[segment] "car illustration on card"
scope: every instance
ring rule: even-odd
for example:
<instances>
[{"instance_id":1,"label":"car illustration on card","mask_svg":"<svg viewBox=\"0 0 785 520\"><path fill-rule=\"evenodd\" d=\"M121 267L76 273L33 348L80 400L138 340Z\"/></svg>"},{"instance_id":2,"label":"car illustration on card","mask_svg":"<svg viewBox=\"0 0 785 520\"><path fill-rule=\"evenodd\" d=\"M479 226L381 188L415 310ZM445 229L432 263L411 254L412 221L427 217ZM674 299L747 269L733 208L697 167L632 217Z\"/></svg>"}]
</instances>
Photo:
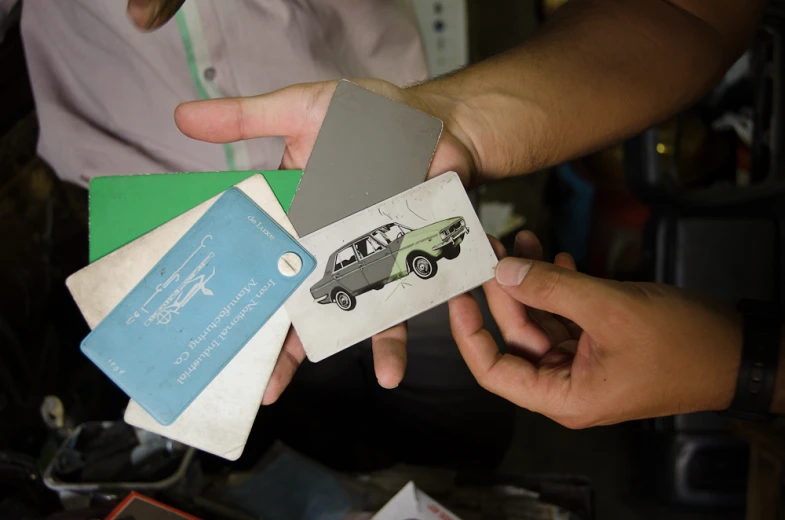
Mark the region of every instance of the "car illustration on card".
<instances>
[{"instance_id":1,"label":"car illustration on card","mask_svg":"<svg viewBox=\"0 0 785 520\"><path fill-rule=\"evenodd\" d=\"M342 310L349 311L355 308L358 296L371 290L379 290L390 283L414 273L418 278L426 280L435 276L438 269L437 261L443 258L449 260L455 259L460 253L460 246L469 230L463 217L453 217L414 230L401 224L393 222L377 228L349 242L329 256L323 278L309 289L316 303L325 304L335 303Z\"/></svg>"}]
</instances>

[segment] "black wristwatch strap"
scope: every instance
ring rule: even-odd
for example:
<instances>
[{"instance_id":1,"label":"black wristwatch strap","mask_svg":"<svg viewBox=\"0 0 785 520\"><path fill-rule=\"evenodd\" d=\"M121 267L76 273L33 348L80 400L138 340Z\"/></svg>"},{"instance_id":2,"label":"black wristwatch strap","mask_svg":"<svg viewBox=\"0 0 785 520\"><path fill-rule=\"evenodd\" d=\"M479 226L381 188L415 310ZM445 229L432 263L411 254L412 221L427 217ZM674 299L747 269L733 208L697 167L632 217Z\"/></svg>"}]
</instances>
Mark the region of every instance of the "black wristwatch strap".
<instances>
[{"instance_id":1,"label":"black wristwatch strap","mask_svg":"<svg viewBox=\"0 0 785 520\"><path fill-rule=\"evenodd\" d=\"M780 344L781 318L777 307L771 303L749 300L742 300L738 307L744 318L742 356L739 371L735 396L726 414L745 419L764 420L769 418L776 381L778 367Z\"/></svg>"}]
</instances>

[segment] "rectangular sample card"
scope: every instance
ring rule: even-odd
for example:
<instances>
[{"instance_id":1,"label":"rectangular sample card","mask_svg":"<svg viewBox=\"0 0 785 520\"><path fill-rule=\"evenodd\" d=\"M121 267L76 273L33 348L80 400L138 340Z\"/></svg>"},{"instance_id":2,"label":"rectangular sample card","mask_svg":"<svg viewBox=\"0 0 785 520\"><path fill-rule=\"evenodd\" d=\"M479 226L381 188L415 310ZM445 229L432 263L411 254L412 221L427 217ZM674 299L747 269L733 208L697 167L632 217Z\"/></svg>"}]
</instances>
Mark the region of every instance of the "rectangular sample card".
<instances>
[{"instance_id":1,"label":"rectangular sample card","mask_svg":"<svg viewBox=\"0 0 785 520\"><path fill-rule=\"evenodd\" d=\"M171 425L163 426L154 419L134 401L130 401L125 413L125 422L230 460L236 460L242 453L259 408L266 387L289 329L290 321L285 310L280 308L202 392ZM70 291L90 327L95 328L123 299L206 212L220 197L215 196L72 275L66 282ZM291 235L294 231L275 195L263 176L256 174L236 185Z\"/></svg>"},{"instance_id":2,"label":"rectangular sample card","mask_svg":"<svg viewBox=\"0 0 785 520\"><path fill-rule=\"evenodd\" d=\"M134 401L130 401L125 413L125 422L230 460L236 460L242 453L259 408L266 387L289 329L290 321L285 310L281 307L171 425L163 426L154 419ZM90 327L95 328L207 211L218 200L216 196L95 262L69 277L66 284ZM293 229L270 187L261 175L255 175L236 185L288 232L293 235Z\"/></svg>"},{"instance_id":3,"label":"rectangular sample card","mask_svg":"<svg viewBox=\"0 0 785 520\"><path fill-rule=\"evenodd\" d=\"M258 171L197 172L150 174L96 177L91 180L89 188L89 259L91 263L125 245L253 175L262 175L285 212L288 210L302 174L299 170L287 171Z\"/></svg>"},{"instance_id":4,"label":"rectangular sample card","mask_svg":"<svg viewBox=\"0 0 785 520\"><path fill-rule=\"evenodd\" d=\"M338 83L289 211L289 217L299 236L304 236L415 186L424 181L444 125L439 119L370 91L348 81L344 80Z\"/></svg>"},{"instance_id":5,"label":"rectangular sample card","mask_svg":"<svg viewBox=\"0 0 785 520\"><path fill-rule=\"evenodd\" d=\"M281 306L313 268L314 262L308 253L274 221L237 188L229 188L111 313L82 342L82 351L119 386L161 424L168 425L176 418Z\"/></svg>"},{"instance_id":6,"label":"rectangular sample card","mask_svg":"<svg viewBox=\"0 0 785 520\"><path fill-rule=\"evenodd\" d=\"M302 238L301 243L317 260L316 269L286 303L286 308L310 360L316 362L479 286L493 278L497 259L458 175L451 171Z\"/></svg>"}]
</instances>

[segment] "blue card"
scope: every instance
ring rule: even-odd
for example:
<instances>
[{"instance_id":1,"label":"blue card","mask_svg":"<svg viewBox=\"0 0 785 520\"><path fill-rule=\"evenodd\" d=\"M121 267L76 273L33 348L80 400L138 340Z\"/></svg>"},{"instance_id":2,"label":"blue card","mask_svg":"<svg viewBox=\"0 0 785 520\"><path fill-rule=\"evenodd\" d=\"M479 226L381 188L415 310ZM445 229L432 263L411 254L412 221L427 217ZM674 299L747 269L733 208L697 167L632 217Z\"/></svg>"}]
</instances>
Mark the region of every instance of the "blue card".
<instances>
[{"instance_id":1,"label":"blue card","mask_svg":"<svg viewBox=\"0 0 785 520\"><path fill-rule=\"evenodd\" d=\"M170 425L246 343L284 303L314 269L315 259L240 190L232 188L226 191L129 294L82 342L81 350L125 392L162 425Z\"/></svg>"}]
</instances>

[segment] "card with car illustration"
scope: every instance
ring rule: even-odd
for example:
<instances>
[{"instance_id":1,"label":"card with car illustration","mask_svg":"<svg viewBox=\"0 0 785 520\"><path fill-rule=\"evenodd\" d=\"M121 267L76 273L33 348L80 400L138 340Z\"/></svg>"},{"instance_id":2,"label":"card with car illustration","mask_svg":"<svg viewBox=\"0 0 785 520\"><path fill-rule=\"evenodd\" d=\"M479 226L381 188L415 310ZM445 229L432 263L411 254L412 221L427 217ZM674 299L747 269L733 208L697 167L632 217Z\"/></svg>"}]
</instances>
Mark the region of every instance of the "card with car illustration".
<instances>
[{"instance_id":1,"label":"card with car illustration","mask_svg":"<svg viewBox=\"0 0 785 520\"><path fill-rule=\"evenodd\" d=\"M457 173L449 172L301 238L301 244L317 261L316 268L286 303L286 308L310 361L320 361L375 334L445 302L451 298L471 290L493 278L497 259Z\"/></svg>"}]
</instances>

